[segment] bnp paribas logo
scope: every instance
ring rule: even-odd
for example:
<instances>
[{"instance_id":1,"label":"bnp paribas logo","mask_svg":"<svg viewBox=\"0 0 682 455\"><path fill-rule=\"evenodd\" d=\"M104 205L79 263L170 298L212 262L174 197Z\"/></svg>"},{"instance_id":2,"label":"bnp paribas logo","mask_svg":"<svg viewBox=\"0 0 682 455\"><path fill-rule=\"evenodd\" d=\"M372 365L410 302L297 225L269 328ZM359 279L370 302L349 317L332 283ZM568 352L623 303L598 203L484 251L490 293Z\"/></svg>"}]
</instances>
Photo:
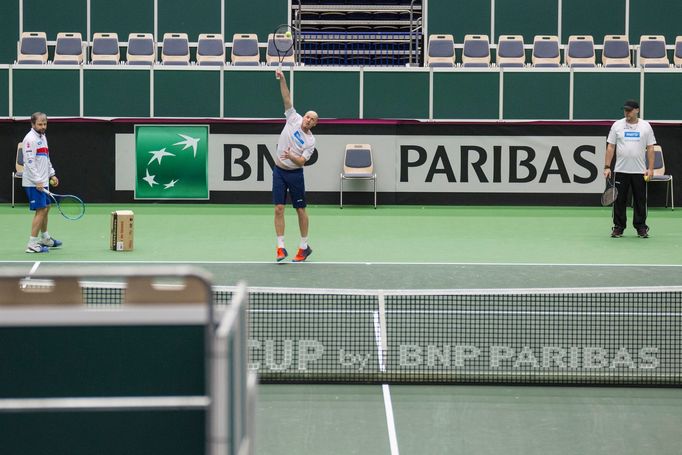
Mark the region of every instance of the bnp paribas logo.
<instances>
[{"instance_id":1,"label":"bnp paribas logo","mask_svg":"<svg viewBox=\"0 0 682 455\"><path fill-rule=\"evenodd\" d=\"M208 199L208 126L178 125L138 125L136 129L136 176L135 199Z\"/></svg>"}]
</instances>

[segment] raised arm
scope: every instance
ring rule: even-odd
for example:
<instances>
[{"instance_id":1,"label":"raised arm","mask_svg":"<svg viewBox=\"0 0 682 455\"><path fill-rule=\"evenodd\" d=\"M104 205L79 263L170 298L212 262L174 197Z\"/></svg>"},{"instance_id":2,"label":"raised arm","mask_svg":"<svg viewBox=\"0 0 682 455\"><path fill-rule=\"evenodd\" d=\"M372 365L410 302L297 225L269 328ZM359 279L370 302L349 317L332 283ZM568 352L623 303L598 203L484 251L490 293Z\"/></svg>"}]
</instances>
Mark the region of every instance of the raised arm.
<instances>
[{"instance_id":1,"label":"raised arm","mask_svg":"<svg viewBox=\"0 0 682 455\"><path fill-rule=\"evenodd\" d=\"M292 106L291 96L286 81L286 79L281 71L277 70L276 74L278 79L279 79L281 95L283 100L285 111L290 109Z\"/></svg>"}]
</instances>

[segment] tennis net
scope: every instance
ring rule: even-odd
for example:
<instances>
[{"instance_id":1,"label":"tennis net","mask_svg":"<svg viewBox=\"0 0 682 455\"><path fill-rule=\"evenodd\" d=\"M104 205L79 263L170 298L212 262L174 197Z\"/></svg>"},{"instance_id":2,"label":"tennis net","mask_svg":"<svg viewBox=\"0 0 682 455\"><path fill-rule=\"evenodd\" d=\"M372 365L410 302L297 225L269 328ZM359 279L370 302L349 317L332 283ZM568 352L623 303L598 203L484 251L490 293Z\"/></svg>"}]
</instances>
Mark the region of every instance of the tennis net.
<instances>
[{"instance_id":1,"label":"tennis net","mask_svg":"<svg viewBox=\"0 0 682 455\"><path fill-rule=\"evenodd\" d=\"M626 288L388 291L250 288L250 313L249 368L258 372L261 382L464 383L651 385L682 385L682 287L656 287L652 288ZM91 304L118 304L126 290L122 287L110 288L84 284L84 300ZM214 304L228 305L234 288L214 287Z\"/></svg>"}]
</instances>

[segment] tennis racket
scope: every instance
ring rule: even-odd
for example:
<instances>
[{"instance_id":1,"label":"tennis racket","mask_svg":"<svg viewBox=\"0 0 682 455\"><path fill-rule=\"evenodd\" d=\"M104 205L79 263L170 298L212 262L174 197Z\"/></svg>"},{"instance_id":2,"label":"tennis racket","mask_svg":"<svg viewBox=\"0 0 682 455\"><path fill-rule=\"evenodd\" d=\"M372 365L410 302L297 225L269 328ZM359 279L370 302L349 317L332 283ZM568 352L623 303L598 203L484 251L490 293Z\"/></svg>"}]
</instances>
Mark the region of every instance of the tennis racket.
<instances>
[{"instance_id":1,"label":"tennis racket","mask_svg":"<svg viewBox=\"0 0 682 455\"><path fill-rule=\"evenodd\" d=\"M63 217L69 220L77 220L83 217L85 210L85 204L80 198L74 195L62 195L53 193L46 189L42 189L53 201Z\"/></svg>"},{"instance_id":2,"label":"tennis racket","mask_svg":"<svg viewBox=\"0 0 682 455\"><path fill-rule=\"evenodd\" d=\"M287 24L281 24L273 31L273 45L277 53L279 62L278 69L281 73L284 59L289 56L293 55L295 29Z\"/></svg>"},{"instance_id":3,"label":"tennis racket","mask_svg":"<svg viewBox=\"0 0 682 455\"><path fill-rule=\"evenodd\" d=\"M601 197L601 202L602 206L608 206L613 204L617 198L618 194L618 191L615 185L615 178L608 178L606 181L606 188Z\"/></svg>"}]
</instances>

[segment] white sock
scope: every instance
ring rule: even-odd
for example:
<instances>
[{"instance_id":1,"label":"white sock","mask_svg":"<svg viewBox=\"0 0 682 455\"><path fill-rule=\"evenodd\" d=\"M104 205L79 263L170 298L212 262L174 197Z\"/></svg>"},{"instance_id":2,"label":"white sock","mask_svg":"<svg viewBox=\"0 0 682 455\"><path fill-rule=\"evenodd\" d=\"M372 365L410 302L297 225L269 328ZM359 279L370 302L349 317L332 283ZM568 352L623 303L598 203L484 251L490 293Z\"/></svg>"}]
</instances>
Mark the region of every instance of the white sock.
<instances>
[{"instance_id":1,"label":"white sock","mask_svg":"<svg viewBox=\"0 0 682 455\"><path fill-rule=\"evenodd\" d=\"M303 237L301 238L300 247L302 249L307 249L308 245L308 237Z\"/></svg>"},{"instance_id":2,"label":"white sock","mask_svg":"<svg viewBox=\"0 0 682 455\"><path fill-rule=\"evenodd\" d=\"M35 237L31 236L29 238L29 245L31 245L38 244L39 240L39 237Z\"/></svg>"},{"instance_id":3,"label":"white sock","mask_svg":"<svg viewBox=\"0 0 682 455\"><path fill-rule=\"evenodd\" d=\"M284 236L277 236L277 244L278 248L283 248L285 247Z\"/></svg>"},{"instance_id":4,"label":"white sock","mask_svg":"<svg viewBox=\"0 0 682 455\"><path fill-rule=\"evenodd\" d=\"M51 238L51 237L48 231L44 231L46 232L42 232L41 237L42 239L46 240Z\"/></svg>"}]
</instances>

